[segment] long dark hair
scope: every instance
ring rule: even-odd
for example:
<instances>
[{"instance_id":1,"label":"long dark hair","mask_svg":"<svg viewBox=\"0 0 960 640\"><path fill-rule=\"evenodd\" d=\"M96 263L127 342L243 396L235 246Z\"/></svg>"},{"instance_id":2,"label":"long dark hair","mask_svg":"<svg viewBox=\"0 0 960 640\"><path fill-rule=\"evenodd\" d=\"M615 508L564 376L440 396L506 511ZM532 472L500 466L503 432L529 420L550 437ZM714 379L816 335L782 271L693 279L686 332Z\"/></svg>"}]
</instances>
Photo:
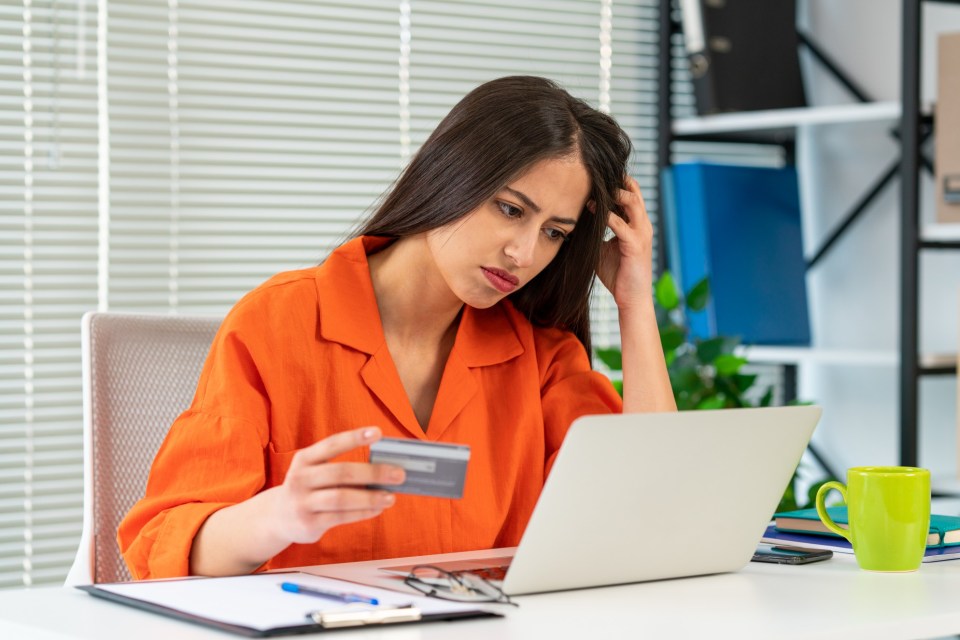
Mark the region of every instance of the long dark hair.
<instances>
[{"instance_id":1,"label":"long dark hair","mask_svg":"<svg viewBox=\"0 0 960 640\"><path fill-rule=\"evenodd\" d=\"M486 202L502 188L539 161L578 155L592 181L589 198L595 205L596 215L585 209L576 226L549 265L528 284L508 297L514 306L535 325L563 328L574 333L591 354L589 299L600 254L607 211L620 211L615 204L616 191L622 187L632 146L628 137L612 117L575 98L549 79L530 76L510 76L488 82L471 91L445 117L416 154L385 199L357 234L400 238L425 232L458 220Z\"/></svg>"}]
</instances>

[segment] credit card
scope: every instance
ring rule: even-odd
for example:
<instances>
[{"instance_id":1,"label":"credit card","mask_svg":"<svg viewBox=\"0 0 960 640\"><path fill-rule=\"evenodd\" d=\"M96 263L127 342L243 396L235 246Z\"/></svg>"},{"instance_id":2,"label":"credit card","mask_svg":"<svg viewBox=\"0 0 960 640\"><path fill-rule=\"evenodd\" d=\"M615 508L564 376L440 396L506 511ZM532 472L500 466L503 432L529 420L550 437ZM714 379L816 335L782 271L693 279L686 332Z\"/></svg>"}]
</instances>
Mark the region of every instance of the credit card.
<instances>
[{"instance_id":1,"label":"credit card","mask_svg":"<svg viewBox=\"0 0 960 640\"><path fill-rule=\"evenodd\" d=\"M448 498L461 498L463 494L467 465L470 455L470 446L427 442L410 439L383 438L370 446L370 463L397 465L406 470L406 481L400 485L370 485L373 487L399 493Z\"/></svg>"}]
</instances>

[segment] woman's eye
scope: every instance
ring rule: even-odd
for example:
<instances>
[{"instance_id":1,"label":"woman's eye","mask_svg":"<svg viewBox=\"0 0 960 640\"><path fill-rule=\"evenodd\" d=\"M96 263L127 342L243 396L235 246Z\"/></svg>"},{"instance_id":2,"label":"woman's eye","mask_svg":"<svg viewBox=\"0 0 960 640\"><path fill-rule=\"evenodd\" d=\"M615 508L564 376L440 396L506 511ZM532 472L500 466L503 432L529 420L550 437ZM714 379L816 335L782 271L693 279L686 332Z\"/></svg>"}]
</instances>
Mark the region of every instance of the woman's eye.
<instances>
[{"instance_id":1,"label":"woman's eye","mask_svg":"<svg viewBox=\"0 0 960 640\"><path fill-rule=\"evenodd\" d=\"M519 208L504 202L497 202L497 205L505 216L509 218L518 218L522 215L523 211Z\"/></svg>"},{"instance_id":2,"label":"woman's eye","mask_svg":"<svg viewBox=\"0 0 960 640\"><path fill-rule=\"evenodd\" d=\"M547 228L543 231L549 239L553 241L563 241L567 239L567 234L558 229L552 228Z\"/></svg>"}]
</instances>

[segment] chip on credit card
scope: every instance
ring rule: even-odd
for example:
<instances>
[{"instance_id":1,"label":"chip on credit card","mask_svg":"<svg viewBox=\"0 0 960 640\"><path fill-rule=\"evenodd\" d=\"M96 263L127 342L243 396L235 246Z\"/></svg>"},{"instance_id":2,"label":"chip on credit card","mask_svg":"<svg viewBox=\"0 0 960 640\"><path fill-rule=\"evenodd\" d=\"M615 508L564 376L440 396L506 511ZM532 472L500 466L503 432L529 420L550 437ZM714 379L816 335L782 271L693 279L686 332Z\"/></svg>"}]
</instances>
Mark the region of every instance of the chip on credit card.
<instances>
[{"instance_id":1,"label":"chip on credit card","mask_svg":"<svg viewBox=\"0 0 960 640\"><path fill-rule=\"evenodd\" d=\"M428 442L410 439L383 438L370 446L370 463L396 465L405 469L406 473L405 483L398 485L370 485L373 487L399 493L448 498L461 498L463 494L467 464L470 456L470 446Z\"/></svg>"}]
</instances>

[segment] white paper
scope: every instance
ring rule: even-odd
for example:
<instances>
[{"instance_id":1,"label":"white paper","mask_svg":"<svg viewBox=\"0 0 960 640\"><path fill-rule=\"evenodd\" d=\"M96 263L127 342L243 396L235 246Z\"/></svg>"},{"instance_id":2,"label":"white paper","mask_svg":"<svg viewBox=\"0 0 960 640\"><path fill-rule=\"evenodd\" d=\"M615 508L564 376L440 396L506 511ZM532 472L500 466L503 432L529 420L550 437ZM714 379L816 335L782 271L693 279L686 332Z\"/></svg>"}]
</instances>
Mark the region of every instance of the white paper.
<instances>
[{"instance_id":1,"label":"white paper","mask_svg":"<svg viewBox=\"0 0 960 640\"><path fill-rule=\"evenodd\" d=\"M312 623L308 616L312 613L352 610L368 610L387 607L417 606L423 616L477 610L477 605L450 602L428 597L406 594L298 572L216 578L198 578L103 584L97 585L98 589L218 622L247 627L261 631L281 627L299 626ZM357 594L377 599L380 605L348 604L325 598L283 591L280 585L284 582L292 582L309 587Z\"/></svg>"}]
</instances>

